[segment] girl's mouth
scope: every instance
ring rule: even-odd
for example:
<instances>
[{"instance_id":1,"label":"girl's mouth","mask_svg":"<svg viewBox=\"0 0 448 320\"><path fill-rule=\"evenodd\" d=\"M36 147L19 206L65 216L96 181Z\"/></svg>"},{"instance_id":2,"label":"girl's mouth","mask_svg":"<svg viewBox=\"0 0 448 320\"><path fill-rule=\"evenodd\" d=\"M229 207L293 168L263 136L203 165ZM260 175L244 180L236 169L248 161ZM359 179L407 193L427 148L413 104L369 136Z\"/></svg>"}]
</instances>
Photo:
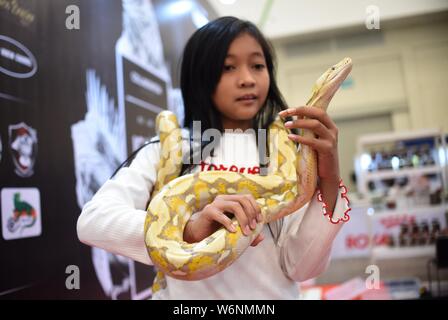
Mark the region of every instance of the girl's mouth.
<instances>
[{"instance_id":1,"label":"girl's mouth","mask_svg":"<svg viewBox=\"0 0 448 320\"><path fill-rule=\"evenodd\" d=\"M252 101L257 99L257 96L253 94L248 94L237 98L237 101Z\"/></svg>"}]
</instances>

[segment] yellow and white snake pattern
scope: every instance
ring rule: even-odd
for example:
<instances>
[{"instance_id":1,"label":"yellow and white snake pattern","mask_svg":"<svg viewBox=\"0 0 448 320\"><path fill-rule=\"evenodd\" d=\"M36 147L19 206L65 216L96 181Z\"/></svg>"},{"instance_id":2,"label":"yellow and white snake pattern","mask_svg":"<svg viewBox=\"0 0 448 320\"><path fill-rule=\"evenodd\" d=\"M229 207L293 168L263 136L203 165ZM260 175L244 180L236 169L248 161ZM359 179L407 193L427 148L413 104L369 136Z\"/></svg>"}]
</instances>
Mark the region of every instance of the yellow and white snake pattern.
<instances>
[{"instance_id":1,"label":"yellow and white snake pattern","mask_svg":"<svg viewBox=\"0 0 448 320\"><path fill-rule=\"evenodd\" d=\"M181 131L175 115L169 111L163 111L155 119L161 145L161 157L157 170L157 179L147 211L147 215L144 228L145 242L148 253L155 266L164 274L181 280L199 280L212 276L232 264L248 247L256 236L261 232L263 225L296 211L311 200L317 185L317 161L315 151L310 147L302 144L298 150L297 145L287 137L291 130L284 127L283 120L278 116L270 126L268 135L269 147L269 163L268 172L266 176L225 171L206 171L179 176L182 165L182 150ZM228 194L249 194L253 195L261 209L263 220L249 236L244 235L235 218L233 219L238 231L233 233L222 228L198 243L188 243L183 240L184 227L193 213L200 211L206 205L212 202L217 195ZM345 58L337 64L331 67L317 80L307 105L326 109L331 99L351 70L352 63L350 58ZM304 135L313 136L312 131L304 130Z\"/></svg>"}]
</instances>

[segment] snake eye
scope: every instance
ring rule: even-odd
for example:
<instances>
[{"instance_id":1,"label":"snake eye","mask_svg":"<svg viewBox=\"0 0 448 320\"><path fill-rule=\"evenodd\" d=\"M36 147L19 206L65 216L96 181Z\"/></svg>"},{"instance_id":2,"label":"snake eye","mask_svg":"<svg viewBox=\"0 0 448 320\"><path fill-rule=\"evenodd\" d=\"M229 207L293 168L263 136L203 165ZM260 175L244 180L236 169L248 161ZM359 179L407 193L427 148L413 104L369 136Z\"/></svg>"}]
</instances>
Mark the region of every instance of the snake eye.
<instances>
[{"instance_id":1,"label":"snake eye","mask_svg":"<svg viewBox=\"0 0 448 320\"><path fill-rule=\"evenodd\" d=\"M332 70L335 70L335 67L332 67Z\"/></svg>"}]
</instances>

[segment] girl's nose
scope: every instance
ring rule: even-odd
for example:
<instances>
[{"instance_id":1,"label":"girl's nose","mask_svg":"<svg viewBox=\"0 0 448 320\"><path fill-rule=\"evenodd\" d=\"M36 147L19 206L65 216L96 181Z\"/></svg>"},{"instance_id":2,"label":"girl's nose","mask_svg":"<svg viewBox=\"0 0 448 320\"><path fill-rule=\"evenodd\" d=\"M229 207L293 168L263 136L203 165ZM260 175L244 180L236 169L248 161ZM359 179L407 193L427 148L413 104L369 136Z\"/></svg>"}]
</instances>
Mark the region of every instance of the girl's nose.
<instances>
[{"instance_id":1,"label":"girl's nose","mask_svg":"<svg viewBox=\"0 0 448 320\"><path fill-rule=\"evenodd\" d=\"M251 72L245 68L243 68L240 73L238 82L238 86L241 87L251 87L255 85L255 80Z\"/></svg>"}]
</instances>

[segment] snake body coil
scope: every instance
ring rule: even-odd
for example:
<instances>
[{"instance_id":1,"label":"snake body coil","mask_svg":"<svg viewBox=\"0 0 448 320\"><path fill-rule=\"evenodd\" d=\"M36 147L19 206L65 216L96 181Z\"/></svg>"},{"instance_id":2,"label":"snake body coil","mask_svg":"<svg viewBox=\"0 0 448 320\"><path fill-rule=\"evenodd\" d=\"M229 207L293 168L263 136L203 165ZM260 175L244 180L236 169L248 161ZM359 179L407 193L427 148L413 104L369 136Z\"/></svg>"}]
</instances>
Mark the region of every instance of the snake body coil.
<instances>
[{"instance_id":1,"label":"snake body coil","mask_svg":"<svg viewBox=\"0 0 448 320\"><path fill-rule=\"evenodd\" d=\"M178 177L182 166L181 133L175 114L164 110L157 116L156 123L161 145L161 158L158 168L158 175L152 198L149 204L144 229L146 247L151 260L158 269L165 274L178 279L189 280L200 280L211 276L227 267L239 257L261 231L264 224L283 217L297 210L311 200L317 185L317 166L316 153L309 147L303 144L298 151L296 144L287 137L290 131L284 127L282 119L278 116L269 128L269 160L268 174L264 176L225 171L205 171ZM234 234L222 228L200 242L191 244L183 241L184 228L193 213L200 211L206 205L212 202L217 195L226 194L248 194L252 194L261 208L263 220L249 236L244 236L240 227L234 219L237 230ZM331 99L351 69L351 60L346 58L326 71L317 81L307 105L326 109ZM304 136L314 134L305 130Z\"/></svg>"}]
</instances>

